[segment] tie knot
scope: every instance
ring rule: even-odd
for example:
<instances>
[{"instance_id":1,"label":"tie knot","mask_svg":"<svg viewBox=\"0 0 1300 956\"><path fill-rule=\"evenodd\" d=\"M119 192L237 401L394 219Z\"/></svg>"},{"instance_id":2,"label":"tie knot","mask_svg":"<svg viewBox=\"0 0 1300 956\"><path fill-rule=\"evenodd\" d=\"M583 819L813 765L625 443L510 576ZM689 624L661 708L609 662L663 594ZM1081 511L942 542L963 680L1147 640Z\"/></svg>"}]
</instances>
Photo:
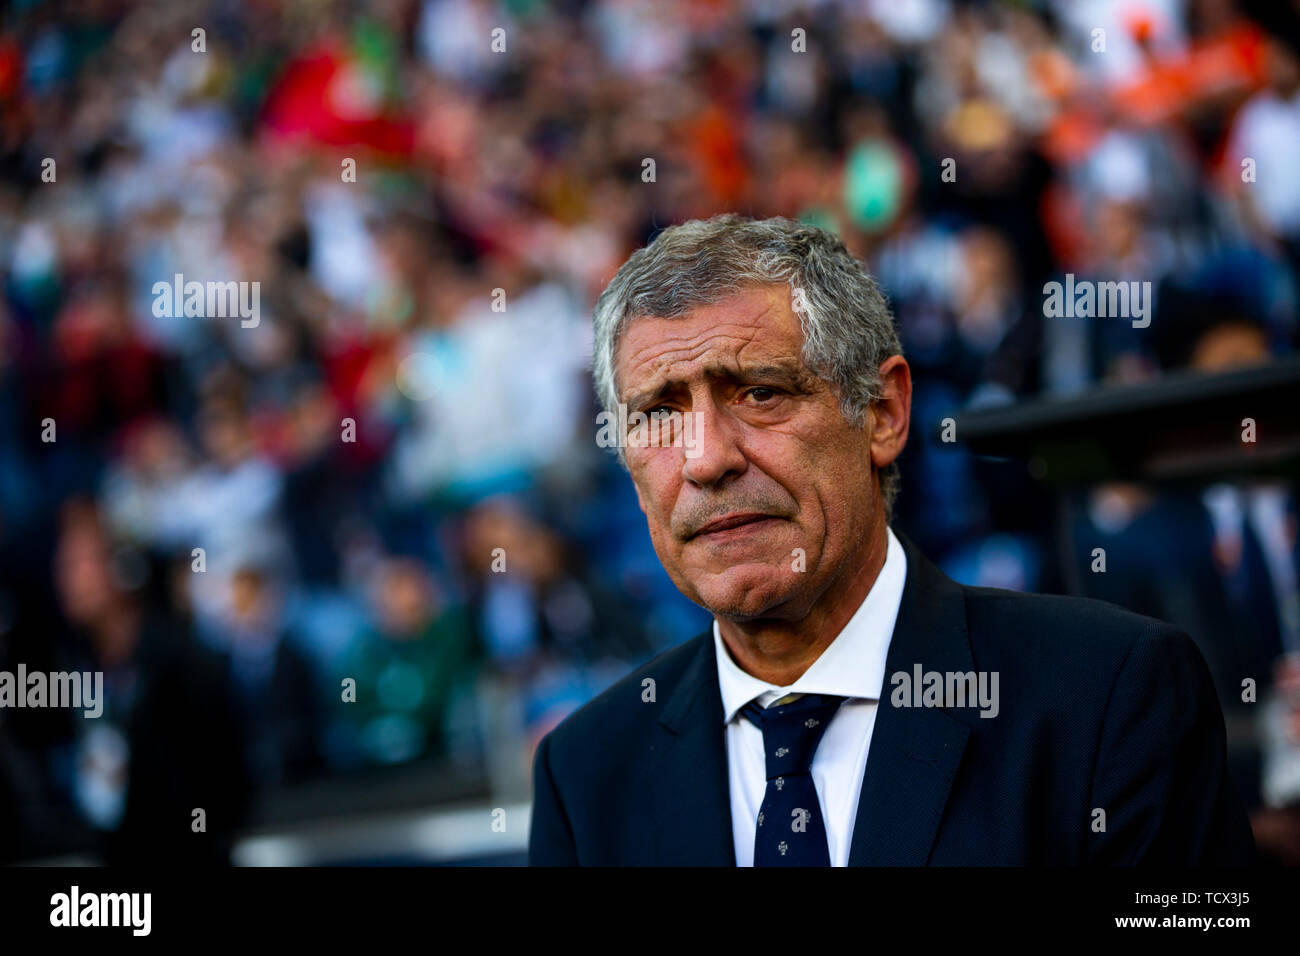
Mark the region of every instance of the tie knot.
<instances>
[{"instance_id":1,"label":"tie knot","mask_svg":"<svg viewBox=\"0 0 1300 956\"><path fill-rule=\"evenodd\" d=\"M743 708L743 714L763 732L767 780L809 772L814 755L829 722L845 699L841 696L806 694L791 702L764 708L752 701Z\"/></svg>"}]
</instances>

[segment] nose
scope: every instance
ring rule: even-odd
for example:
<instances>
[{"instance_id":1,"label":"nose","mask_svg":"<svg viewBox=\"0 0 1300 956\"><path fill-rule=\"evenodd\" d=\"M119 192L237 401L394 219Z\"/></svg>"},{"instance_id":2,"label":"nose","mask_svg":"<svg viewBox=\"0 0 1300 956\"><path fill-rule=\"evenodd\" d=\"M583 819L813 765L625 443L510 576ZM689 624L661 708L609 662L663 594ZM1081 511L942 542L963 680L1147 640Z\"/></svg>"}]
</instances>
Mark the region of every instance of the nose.
<instances>
[{"instance_id":1,"label":"nose","mask_svg":"<svg viewBox=\"0 0 1300 956\"><path fill-rule=\"evenodd\" d=\"M694 435L690 436L692 447L684 448L685 456L681 474L684 480L699 487L711 487L720 483L729 475L740 475L747 469L748 462L742 447L742 426L734 417L721 410L711 401L695 402L692 412Z\"/></svg>"}]
</instances>

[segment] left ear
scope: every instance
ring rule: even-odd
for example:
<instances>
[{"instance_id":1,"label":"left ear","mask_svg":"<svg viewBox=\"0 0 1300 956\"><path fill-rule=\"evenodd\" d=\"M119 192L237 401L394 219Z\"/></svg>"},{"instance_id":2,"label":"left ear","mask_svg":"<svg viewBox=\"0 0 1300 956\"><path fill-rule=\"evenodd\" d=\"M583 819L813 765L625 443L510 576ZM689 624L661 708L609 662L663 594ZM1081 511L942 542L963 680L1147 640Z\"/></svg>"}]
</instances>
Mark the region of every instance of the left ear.
<instances>
[{"instance_id":1,"label":"left ear","mask_svg":"<svg viewBox=\"0 0 1300 956\"><path fill-rule=\"evenodd\" d=\"M909 367L902 355L893 355L879 366L882 389L882 397L871 405L872 416L870 424L870 453L873 466L879 471L891 464L901 453L906 443L909 430L912 387Z\"/></svg>"}]
</instances>

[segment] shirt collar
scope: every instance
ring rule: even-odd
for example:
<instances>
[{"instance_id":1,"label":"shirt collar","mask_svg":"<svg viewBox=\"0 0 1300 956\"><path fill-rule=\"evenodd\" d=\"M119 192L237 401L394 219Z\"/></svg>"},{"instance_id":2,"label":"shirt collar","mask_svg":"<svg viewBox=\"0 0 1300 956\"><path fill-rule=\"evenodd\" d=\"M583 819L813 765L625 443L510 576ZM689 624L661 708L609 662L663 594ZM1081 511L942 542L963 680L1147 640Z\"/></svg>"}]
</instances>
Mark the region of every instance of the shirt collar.
<instances>
[{"instance_id":1,"label":"shirt collar","mask_svg":"<svg viewBox=\"0 0 1300 956\"><path fill-rule=\"evenodd\" d=\"M729 723L746 704L759 697L763 706L790 693L813 693L878 700L883 687L886 657L903 591L906 574L906 556L892 529L887 529L887 553L882 568L866 597L840 633L804 673L788 687L777 687L748 674L735 663L721 638L716 618L712 628L725 721Z\"/></svg>"}]
</instances>

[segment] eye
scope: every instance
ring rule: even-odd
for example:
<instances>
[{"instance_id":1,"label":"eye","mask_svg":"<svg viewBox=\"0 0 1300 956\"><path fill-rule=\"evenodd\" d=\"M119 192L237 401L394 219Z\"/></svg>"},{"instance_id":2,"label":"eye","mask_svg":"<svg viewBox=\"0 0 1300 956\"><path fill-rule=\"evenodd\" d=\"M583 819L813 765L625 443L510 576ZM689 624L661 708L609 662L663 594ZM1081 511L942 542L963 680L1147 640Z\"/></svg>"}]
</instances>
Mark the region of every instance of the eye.
<instances>
[{"instance_id":1,"label":"eye","mask_svg":"<svg viewBox=\"0 0 1300 956\"><path fill-rule=\"evenodd\" d=\"M765 403L771 400L781 393L773 387L757 386L747 390L745 394L752 397L760 403Z\"/></svg>"}]
</instances>

